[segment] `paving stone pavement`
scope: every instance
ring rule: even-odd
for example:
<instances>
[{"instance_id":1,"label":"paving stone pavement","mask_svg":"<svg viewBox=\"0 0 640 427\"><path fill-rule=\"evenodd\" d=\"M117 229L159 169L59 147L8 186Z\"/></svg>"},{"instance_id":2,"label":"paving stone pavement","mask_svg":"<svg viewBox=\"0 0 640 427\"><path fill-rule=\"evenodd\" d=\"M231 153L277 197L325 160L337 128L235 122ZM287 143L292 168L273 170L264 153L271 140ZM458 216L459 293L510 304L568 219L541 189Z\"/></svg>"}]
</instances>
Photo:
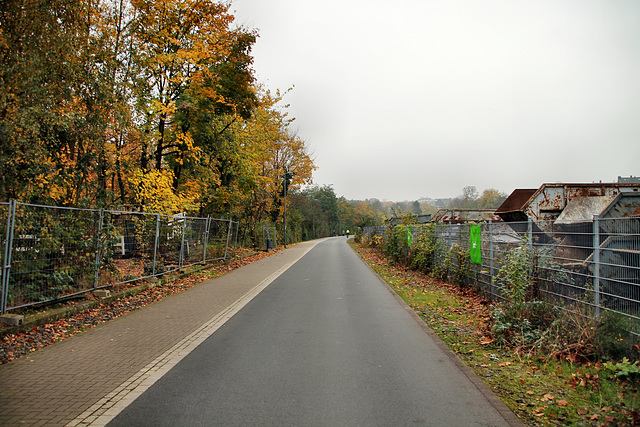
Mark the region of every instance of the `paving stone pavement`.
<instances>
[{"instance_id":1,"label":"paving stone pavement","mask_svg":"<svg viewBox=\"0 0 640 427\"><path fill-rule=\"evenodd\" d=\"M228 319L273 280L315 245L318 241L302 243L233 271L224 276L204 282L183 292L71 337L0 367L0 426L15 426L104 425Z\"/></svg>"}]
</instances>

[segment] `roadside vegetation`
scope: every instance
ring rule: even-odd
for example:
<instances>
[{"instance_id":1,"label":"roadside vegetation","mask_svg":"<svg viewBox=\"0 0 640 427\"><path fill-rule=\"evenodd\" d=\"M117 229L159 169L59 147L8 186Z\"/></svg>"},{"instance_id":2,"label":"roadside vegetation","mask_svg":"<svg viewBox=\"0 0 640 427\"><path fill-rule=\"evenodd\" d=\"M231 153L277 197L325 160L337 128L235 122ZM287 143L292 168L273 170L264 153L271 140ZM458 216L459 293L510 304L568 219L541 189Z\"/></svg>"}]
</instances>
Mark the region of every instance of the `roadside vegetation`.
<instances>
[{"instance_id":1,"label":"roadside vegetation","mask_svg":"<svg viewBox=\"0 0 640 427\"><path fill-rule=\"evenodd\" d=\"M277 248L269 252L258 252L248 249L241 249L231 258L224 262L187 268L179 273L170 273L157 282L145 283L128 283L111 289L112 297L101 298L91 294L83 294L74 299L47 306L22 308L14 311L25 316L25 324L19 328L14 326L0 325L0 365L10 362L69 337L148 305L160 301L166 297L186 290L207 280L214 279L243 266L280 252L282 248Z\"/></svg>"},{"instance_id":2,"label":"roadside vegetation","mask_svg":"<svg viewBox=\"0 0 640 427\"><path fill-rule=\"evenodd\" d=\"M527 296L528 278L523 266L526 261L526 251L514 251L498 278L506 285L509 301L501 304L489 302L471 288L462 284L451 284L441 280L446 276L442 266L431 265L429 255L434 249L424 241L418 242L410 258L394 245L393 237L367 239L357 235L352 244L358 253L420 316L437 335L507 404L526 425L536 426L557 425L619 426L640 425L640 363L638 359L638 346L633 343L623 319L611 314L604 315L598 324L585 316L555 309L543 302L532 300Z\"/></svg>"}]
</instances>

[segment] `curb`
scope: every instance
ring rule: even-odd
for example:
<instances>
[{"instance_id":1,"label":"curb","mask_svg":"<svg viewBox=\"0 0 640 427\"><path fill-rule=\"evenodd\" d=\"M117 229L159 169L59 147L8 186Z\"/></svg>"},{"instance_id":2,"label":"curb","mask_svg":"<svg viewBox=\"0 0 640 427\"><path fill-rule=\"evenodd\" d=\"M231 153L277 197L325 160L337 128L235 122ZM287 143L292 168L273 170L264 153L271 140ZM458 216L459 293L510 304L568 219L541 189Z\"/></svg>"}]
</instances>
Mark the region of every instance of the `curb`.
<instances>
[{"instance_id":1,"label":"curb","mask_svg":"<svg viewBox=\"0 0 640 427\"><path fill-rule=\"evenodd\" d=\"M362 259L354 248L350 245L351 248L376 277L384 284L386 288L419 325L422 329L463 373L474 385L478 390L491 404L509 425L513 427L524 427L525 425L505 403L476 375L470 367L465 364L425 322L395 291L384 279L374 271L369 264Z\"/></svg>"},{"instance_id":2,"label":"curb","mask_svg":"<svg viewBox=\"0 0 640 427\"><path fill-rule=\"evenodd\" d=\"M0 337L9 334L15 334L27 332L37 326L42 326L74 315L93 308L102 304L107 304L120 299L136 295L150 288L163 285L188 276L195 273L217 266L218 264L211 265L198 268L193 267L188 270L178 271L176 275L170 273L154 282L146 283L125 289L119 292L104 297L84 301L68 306L53 309L29 315L25 315L22 323L18 325L0 325ZM111 288L111 285L88 290L80 296L82 297L94 291ZM139 279L142 280L150 280L148 279Z\"/></svg>"}]
</instances>

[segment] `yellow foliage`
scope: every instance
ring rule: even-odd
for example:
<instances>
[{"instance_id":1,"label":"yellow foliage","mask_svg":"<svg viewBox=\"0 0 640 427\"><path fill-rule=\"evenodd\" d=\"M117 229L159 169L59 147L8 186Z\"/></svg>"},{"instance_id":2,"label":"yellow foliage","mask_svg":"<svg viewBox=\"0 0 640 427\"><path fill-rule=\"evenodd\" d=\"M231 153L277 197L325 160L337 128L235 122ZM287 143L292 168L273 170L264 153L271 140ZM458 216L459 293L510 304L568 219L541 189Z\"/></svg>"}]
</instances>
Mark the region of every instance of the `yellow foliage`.
<instances>
[{"instance_id":1,"label":"yellow foliage","mask_svg":"<svg viewBox=\"0 0 640 427\"><path fill-rule=\"evenodd\" d=\"M71 32L59 33L56 40L47 40L40 31L40 18L27 13L20 19L28 39L40 42L30 55L44 55L35 64L60 62L60 73L68 69L69 75L47 80L47 87L29 92L20 77L1 73L6 107L0 126L7 126L13 157L4 171L7 176L4 197L37 198L67 204L96 202L102 205L141 204L145 211L169 214L207 208L236 209L239 217L247 210L257 222L280 202L284 169L292 171L291 189L311 182L314 165L304 141L291 130L281 93L272 94L252 85L250 50L256 33L235 26L229 2L189 0L132 0L128 2L92 2L75 5L86 7L88 21L77 27L77 37ZM20 55L0 27L0 52ZM78 42L63 50L72 56L51 55L51 48L63 48L62 42L74 41ZM95 81L87 82L77 70L93 70ZM101 88L100 93L85 93L88 86ZM30 97L44 93L42 105ZM44 74L26 82L31 83L50 76ZM35 7L42 2L25 2ZM29 109L20 110L22 104L29 105Z\"/></svg>"},{"instance_id":2,"label":"yellow foliage","mask_svg":"<svg viewBox=\"0 0 640 427\"><path fill-rule=\"evenodd\" d=\"M185 153L185 159L190 159L194 160L198 158L202 153L202 149L196 146L195 146L193 138L191 132L182 133L179 129L176 133L176 142L184 146L183 152ZM183 159L177 157L176 162L180 164L184 164Z\"/></svg>"},{"instance_id":3,"label":"yellow foliage","mask_svg":"<svg viewBox=\"0 0 640 427\"><path fill-rule=\"evenodd\" d=\"M169 215L181 212L193 210L196 206L194 192L189 191L181 192L174 191L172 184L173 184L174 176L172 172L167 170L152 170L145 173L141 170L136 170L130 178L130 182L133 190L136 202L142 204L147 211Z\"/></svg>"},{"instance_id":4,"label":"yellow foliage","mask_svg":"<svg viewBox=\"0 0 640 427\"><path fill-rule=\"evenodd\" d=\"M285 168L294 173L291 182L291 188L295 188L312 182L312 173L316 168L311 157L308 153L306 143L289 128L290 121L287 117L287 113L282 111L277 105L282 101L282 96L279 92L273 95L268 91L261 91L260 96L260 105L250 121L239 123L238 127L237 136L246 153L245 158L250 159L256 172L260 177L258 181L272 193L279 192Z\"/></svg>"},{"instance_id":5,"label":"yellow foliage","mask_svg":"<svg viewBox=\"0 0 640 427\"><path fill-rule=\"evenodd\" d=\"M160 114L165 116L169 116L175 113L177 109L175 103L176 102L171 101L166 104L163 103L155 99L153 100L152 101L152 105L157 114Z\"/></svg>"}]
</instances>

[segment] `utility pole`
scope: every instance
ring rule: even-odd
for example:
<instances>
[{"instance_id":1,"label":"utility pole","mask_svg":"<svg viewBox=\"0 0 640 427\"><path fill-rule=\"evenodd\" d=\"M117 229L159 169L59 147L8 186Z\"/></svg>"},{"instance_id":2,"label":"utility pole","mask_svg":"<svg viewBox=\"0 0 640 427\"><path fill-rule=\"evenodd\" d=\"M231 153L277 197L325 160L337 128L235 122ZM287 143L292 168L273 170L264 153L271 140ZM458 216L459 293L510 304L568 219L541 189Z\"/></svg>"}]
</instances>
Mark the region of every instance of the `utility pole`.
<instances>
[{"instance_id":1,"label":"utility pole","mask_svg":"<svg viewBox=\"0 0 640 427\"><path fill-rule=\"evenodd\" d=\"M293 172L289 171L286 167L285 169L284 178L284 247L286 250L287 240L287 204L286 200L287 190L287 180L292 178L293 176Z\"/></svg>"}]
</instances>

